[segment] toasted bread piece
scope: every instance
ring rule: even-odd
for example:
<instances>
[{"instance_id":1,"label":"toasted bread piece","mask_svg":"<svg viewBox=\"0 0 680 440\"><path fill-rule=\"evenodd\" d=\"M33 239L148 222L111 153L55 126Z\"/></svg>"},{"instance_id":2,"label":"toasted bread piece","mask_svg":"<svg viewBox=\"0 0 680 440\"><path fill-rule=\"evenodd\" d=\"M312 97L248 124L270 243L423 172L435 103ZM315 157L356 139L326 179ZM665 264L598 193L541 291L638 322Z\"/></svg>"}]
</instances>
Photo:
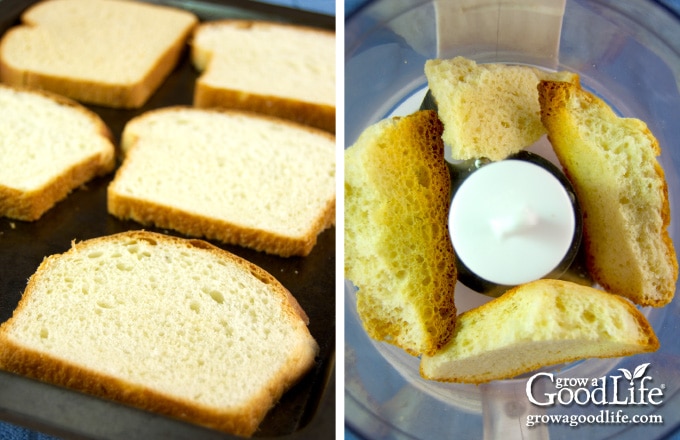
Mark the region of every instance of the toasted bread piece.
<instances>
[{"instance_id":1,"label":"toasted bread piece","mask_svg":"<svg viewBox=\"0 0 680 440\"><path fill-rule=\"evenodd\" d=\"M542 120L548 131L548 137L562 166L574 187L583 211L584 225L584 236L588 267L592 277L606 290L626 297L640 305L661 307L673 299L678 273L678 265L675 250L667 230L670 220L668 193L664 172L656 158L661 153L659 144L644 122L637 119L618 117L604 101L575 85L562 82L541 81L539 88Z\"/></svg>"},{"instance_id":2,"label":"toasted bread piece","mask_svg":"<svg viewBox=\"0 0 680 440\"><path fill-rule=\"evenodd\" d=\"M121 0L45 0L31 7L22 14L22 24L8 31L0 43L0 79L5 83L45 89L83 102L118 108L135 108L143 105L176 65L187 38L198 20L191 12L169 7Z\"/></svg>"},{"instance_id":3,"label":"toasted bread piece","mask_svg":"<svg viewBox=\"0 0 680 440\"><path fill-rule=\"evenodd\" d=\"M188 107L167 107L144 113L128 122L122 136L125 159L108 189L108 211L116 217L134 220L143 224L172 229L191 236L210 238L282 256L308 255L316 244L318 235L335 223L335 139L330 133L286 120L232 110L221 111Z\"/></svg>"},{"instance_id":4,"label":"toasted bread piece","mask_svg":"<svg viewBox=\"0 0 680 440\"><path fill-rule=\"evenodd\" d=\"M269 410L286 390L313 366L318 346L306 327L308 318L295 299L273 276L249 262L200 240L189 240L143 231L135 231L97 238L74 244L67 252L46 258L31 278L24 294L12 317L0 327L0 368L9 371L234 434L251 435Z\"/></svg>"},{"instance_id":5,"label":"toasted bread piece","mask_svg":"<svg viewBox=\"0 0 680 440\"><path fill-rule=\"evenodd\" d=\"M453 159L461 160L487 158L494 161L501 160L531 145L546 133L540 119L537 85L540 79L551 79L579 83L578 75L568 72L547 72L527 66L502 64L479 64L462 56L447 60L437 59L428 60L425 65L425 72L430 90L436 101L439 115L444 124L443 140L450 147Z\"/></svg>"},{"instance_id":6,"label":"toasted bread piece","mask_svg":"<svg viewBox=\"0 0 680 440\"><path fill-rule=\"evenodd\" d=\"M345 151L345 270L347 278L357 286L357 309L365 329L372 338L399 346L411 354L433 353L449 340L455 324L454 290L456 282L456 265L447 225L448 207L450 203L450 178L443 155L442 128L435 112L423 111L401 118L386 119L367 128L352 147Z\"/></svg>"},{"instance_id":7,"label":"toasted bread piece","mask_svg":"<svg viewBox=\"0 0 680 440\"><path fill-rule=\"evenodd\" d=\"M202 74L197 81L194 96L194 105L201 107L221 107L253 111L283 118L319 128L335 133L335 36L333 32L315 28L289 24L260 21L238 20L221 20L201 24L195 31L192 41L192 62Z\"/></svg>"},{"instance_id":8,"label":"toasted bread piece","mask_svg":"<svg viewBox=\"0 0 680 440\"><path fill-rule=\"evenodd\" d=\"M99 116L73 101L51 93L0 85L0 216L27 221L35 221L76 188L97 176L111 172L115 164L115 152L109 129Z\"/></svg>"},{"instance_id":9,"label":"toasted bread piece","mask_svg":"<svg viewBox=\"0 0 680 440\"><path fill-rule=\"evenodd\" d=\"M658 350L659 343L654 331L640 311L625 299L594 288L566 281L542 279L515 288L483 305L463 313L458 317L455 334L449 343L433 356L422 356L420 370L424 378L442 381L480 384L494 380L508 379L541 367L592 357L602 358L624 356Z\"/></svg>"}]
</instances>

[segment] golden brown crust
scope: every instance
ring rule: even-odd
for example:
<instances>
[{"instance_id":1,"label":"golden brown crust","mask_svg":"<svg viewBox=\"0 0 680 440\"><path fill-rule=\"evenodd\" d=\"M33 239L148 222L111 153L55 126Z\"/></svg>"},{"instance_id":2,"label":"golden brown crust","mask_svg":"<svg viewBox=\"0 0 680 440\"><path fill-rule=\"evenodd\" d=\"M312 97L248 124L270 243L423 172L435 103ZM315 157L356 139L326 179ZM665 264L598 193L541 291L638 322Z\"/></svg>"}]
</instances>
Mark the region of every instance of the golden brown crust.
<instances>
[{"instance_id":1,"label":"golden brown crust","mask_svg":"<svg viewBox=\"0 0 680 440\"><path fill-rule=\"evenodd\" d=\"M530 284L537 286L541 285L558 290L568 289L579 292L583 295L587 295L598 294L595 288L557 279L541 279L536 281L516 286L508 290L501 296L483 304L475 308L462 313L460 317L471 315L480 315L496 307L501 303L512 303L514 296L521 294L521 291L527 289ZM636 307L630 302L617 295L610 295L606 300L617 302L626 309L639 325L641 331L647 337L647 341L641 341L641 345L645 346L647 351L651 352L655 351L659 348L660 344L652 327ZM542 366L539 364L535 364L534 368ZM579 358L572 358L567 361L572 361Z\"/></svg>"},{"instance_id":2,"label":"golden brown crust","mask_svg":"<svg viewBox=\"0 0 680 440\"><path fill-rule=\"evenodd\" d=\"M227 224L216 224L213 219L202 217L165 206L149 202L145 202L118 194L110 184L107 191L107 209L110 214L124 220L131 219L143 225L153 225L160 228L167 228L175 230L189 236L201 236L218 239L217 234L222 234L221 229L234 228ZM123 164L122 169L127 165Z\"/></svg>"},{"instance_id":3,"label":"golden brown crust","mask_svg":"<svg viewBox=\"0 0 680 440\"><path fill-rule=\"evenodd\" d=\"M144 201L118 194L111 184L107 192L107 208L109 213L121 219L131 219L145 225L154 225L158 227L171 229L193 237L201 237L218 240L224 243L234 244L285 257L309 255L317 242L318 236L325 230L335 225L336 209L336 197L331 198L310 226L306 235L297 239L284 236L268 231L246 227L218 219L211 218L149 201ZM246 115L301 129L335 142L335 137L329 133L309 126L270 116L244 111L220 108L207 109L207 111L230 115ZM136 135L123 132L123 152L129 152L137 141ZM191 108L184 106L175 106L149 111L134 119L140 120L156 112L165 112ZM123 173L127 165L124 161L116 174Z\"/></svg>"},{"instance_id":4,"label":"golden brown crust","mask_svg":"<svg viewBox=\"0 0 680 440\"><path fill-rule=\"evenodd\" d=\"M419 373L424 379L447 383L462 383L479 385L490 382L487 378L463 377L437 378L429 377L424 372L421 364L419 368ZM495 376L493 380L510 380L522 374L529 372L548 366L544 362L533 360L520 368L509 371L506 374ZM639 351L622 350L615 352L611 351L609 355L598 356L592 355L591 358L604 358L623 357L642 353ZM578 361L583 360L584 356L565 356L557 362L551 362L550 365L561 364L565 364ZM652 352L658 350L658 347L652 349L646 350L643 352Z\"/></svg>"},{"instance_id":5,"label":"golden brown crust","mask_svg":"<svg viewBox=\"0 0 680 440\"><path fill-rule=\"evenodd\" d=\"M194 94L194 105L201 108L222 107L250 111L286 119L334 133L336 126L336 117L335 106L320 103L308 102L276 96L254 93L214 86L206 83L200 77L196 82ZM333 32L317 28L286 23L274 23L265 21L251 20L223 19L205 23L195 28L194 35L203 29L227 25L245 29L260 27L286 27L309 33L309 38L334 35ZM194 46L193 51L194 64L201 71L209 69L209 59L213 56L209 52Z\"/></svg>"},{"instance_id":6,"label":"golden brown crust","mask_svg":"<svg viewBox=\"0 0 680 440\"><path fill-rule=\"evenodd\" d=\"M553 358L549 360L540 357L522 356L522 364L514 368L503 372L495 372L491 380L488 375L480 375L483 370L493 369L495 364L485 365L480 361L479 370L474 375L460 374L447 377L433 377L428 375L421 362L419 369L421 377L430 380L435 380L440 382L481 384L494 380L507 380L512 379L522 374L550 365L573 362L584 359L582 347L590 344L588 357L597 358L608 358L626 356L659 350L660 343L652 327L639 310L627 300L619 296L606 293L593 288L561 280L542 279L533 282L517 286L509 290L498 298L462 313L457 320L462 324L457 327L453 337L455 339L464 322L469 321L485 320L490 318L500 320L512 320L512 316L499 316L498 310L506 309L512 310L511 305L516 302L515 297L529 293L528 289L540 288L545 289L553 289L558 292L565 289L583 296L596 295L607 295L599 299L607 305L609 301L617 303L626 309L628 315L636 321L641 339L632 342L626 347L622 346L617 350L610 349L603 351L598 342L588 340L576 341L581 348L572 347L580 353L574 354L560 353L559 360ZM535 312L539 313L543 310L535 308ZM542 343L553 344L549 340ZM488 334L484 337L495 337ZM522 340L516 342L522 345Z\"/></svg>"},{"instance_id":7,"label":"golden brown crust","mask_svg":"<svg viewBox=\"0 0 680 440\"><path fill-rule=\"evenodd\" d=\"M81 79L56 76L39 72L34 72L17 69L0 57L0 79L7 84L29 87L46 90L83 102L117 108L138 108L142 106L170 73L176 64L184 46L184 39L176 41L148 72L146 76L131 84L119 84L103 83Z\"/></svg>"},{"instance_id":8,"label":"golden brown crust","mask_svg":"<svg viewBox=\"0 0 680 440\"><path fill-rule=\"evenodd\" d=\"M306 342L301 342L296 353L291 353L290 368L284 368L278 377L273 378L244 407L219 409L200 405L136 384L74 364L52 355L26 348L12 340L7 333L12 323L21 312L33 290L36 279L49 265L50 261L61 256L53 255L44 260L30 280L23 296L9 321L0 326L0 369L80 391L218 430L248 437L254 433L266 413L284 392L298 379L294 372L307 371L312 368L315 360L307 355ZM117 241L121 236L154 242L173 242L182 246L199 248L210 252L218 258L232 261L266 284L284 300L281 305L293 321L299 320L308 321L307 316L295 298L272 275L250 262L201 240L187 240L148 231L130 231L72 244L71 252L82 250L95 241Z\"/></svg>"},{"instance_id":9,"label":"golden brown crust","mask_svg":"<svg viewBox=\"0 0 680 440\"><path fill-rule=\"evenodd\" d=\"M250 111L294 121L303 124L322 129L331 133L335 133L335 107L327 105L300 101L267 95L253 94L241 91L215 87L205 83L198 78L194 94L194 105L200 108L209 108L220 107Z\"/></svg>"},{"instance_id":10,"label":"golden brown crust","mask_svg":"<svg viewBox=\"0 0 680 440\"><path fill-rule=\"evenodd\" d=\"M241 226L218 219L203 216L167 206L126 196L117 193L110 185L107 192L107 208L109 213L124 220L130 219L144 225L171 229L193 237L202 237L218 240L225 243L238 245L285 257L294 256L307 256L316 244L319 233L329 226L334 219L335 211L335 199L331 202L314 224L307 236L298 239L282 236L271 232Z\"/></svg>"},{"instance_id":11,"label":"golden brown crust","mask_svg":"<svg viewBox=\"0 0 680 440\"><path fill-rule=\"evenodd\" d=\"M565 71L549 72L526 66L496 63L479 63L461 56L450 59L430 59L425 62L424 71L428 81L429 91L437 105L438 113L444 124L443 140L450 148L451 158L459 160L485 158L495 161L502 160L534 144L546 131L540 121L536 85L540 79L555 79L579 83L578 75Z\"/></svg>"},{"instance_id":12,"label":"golden brown crust","mask_svg":"<svg viewBox=\"0 0 680 440\"><path fill-rule=\"evenodd\" d=\"M116 108L139 108L145 103L172 71L176 65L188 39L197 23L185 30L175 42L159 57L157 61L147 72L144 77L133 83L106 83L77 78L73 78L56 75L46 72L36 72L15 67L5 58L3 47L11 33L23 31L23 28L40 26L40 23L31 23L27 17L30 9L22 14L22 25L9 29L0 42L0 81L10 85L21 86L45 90L82 102Z\"/></svg>"},{"instance_id":13,"label":"golden brown crust","mask_svg":"<svg viewBox=\"0 0 680 440\"><path fill-rule=\"evenodd\" d=\"M92 157L78 164L65 171L42 188L34 191L22 191L0 185L0 215L6 217L24 221L36 221L47 211L60 201L64 199L76 188L95 177L111 171L113 166L102 167L102 159L98 157Z\"/></svg>"},{"instance_id":14,"label":"golden brown crust","mask_svg":"<svg viewBox=\"0 0 680 440\"><path fill-rule=\"evenodd\" d=\"M274 115L270 115L263 112L259 112L246 109L230 108L219 106L209 107L202 110L228 115L230 114L243 115L259 118L280 124L288 125L326 138L335 143L336 138L335 135L327 130L324 130L314 126ZM187 110L195 107L180 105L175 105L151 110L148 111L131 119L128 123L142 119L155 113L160 113L175 110ZM121 142L125 143L121 147L123 151L128 151L137 139L131 136L128 137L124 130Z\"/></svg>"},{"instance_id":15,"label":"golden brown crust","mask_svg":"<svg viewBox=\"0 0 680 440\"><path fill-rule=\"evenodd\" d=\"M256 399L261 403L255 404L248 414L224 413L208 408L198 408L194 405L162 394L142 386L131 384L113 377L109 376L74 365L52 356L22 347L0 334L0 346L3 350L0 354L0 368L13 373L83 392L92 395L126 404L214 429L239 435L250 436L257 428L261 420L255 415L261 411L257 406L269 409L265 398Z\"/></svg>"},{"instance_id":16,"label":"golden brown crust","mask_svg":"<svg viewBox=\"0 0 680 440\"><path fill-rule=\"evenodd\" d=\"M443 127L435 112L423 111L405 117L383 122L365 143L361 138L352 148L363 148L350 153L363 156L346 157L346 165L360 171L363 177L346 181L345 219L345 264L347 277L358 286L357 309L364 328L373 339L391 343L414 355L433 353L451 339L456 319L454 292L457 278L454 254L447 228L448 207L450 203L450 178L444 158L444 150L441 134ZM422 328L422 336L410 332ZM353 171L346 169L346 179ZM405 310L412 310L414 316L410 316Z\"/></svg>"},{"instance_id":17,"label":"golden brown crust","mask_svg":"<svg viewBox=\"0 0 680 440\"><path fill-rule=\"evenodd\" d=\"M192 35L189 41L189 45L193 45L196 34L202 30L214 27L218 28L225 25L243 29L250 29L260 27L265 28L269 27L284 28L289 28L298 31L308 33L309 38L335 36L335 32L319 28L291 23L275 22L260 20L236 19L219 19L202 23L193 30ZM197 50L192 53L196 67L201 71L206 69L211 55L205 49L192 47Z\"/></svg>"},{"instance_id":18,"label":"golden brown crust","mask_svg":"<svg viewBox=\"0 0 680 440\"><path fill-rule=\"evenodd\" d=\"M582 109L595 109L607 118L611 124L626 124L631 127L642 137L648 139L648 145L641 145L640 148L649 148L654 157L659 155L661 150L657 140L643 122L632 119L620 120L602 100L572 84L548 81L541 81L538 87L542 121L548 130L548 136L567 176L573 184L584 213L584 240L587 256L587 267L593 278L608 291L622 295L641 305L658 307L667 304L673 298L678 272L678 265L674 247L667 230L670 223L670 210L667 185L663 169L656 160L652 163L655 180L659 186L661 205L653 208L662 220L659 233L660 249L656 250L664 254L664 272L669 272L669 276L661 275L663 285L648 286L643 280L647 276L642 269L646 263L641 262L647 255L637 256L632 252L634 236L632 231L642 225L627 224L622 219L619 198L613 195L602 195L605 185L593 188L595 176L613 182L616 177L609 166L610 160L603 160L606 139L600 146L592 145L583 139L576 122L567 109L571 100L578 100ZM624 198L632 203L638 203L642 196L628 193ZM621 183L612 183L611 191L614 195ZM621 276L622 261L626 261L625 277ZM643 210L653 209L647 205Z\"/></svg>"},{"instance_id":19,"label":"golden brown crust","mask_svg":"<svg viewBox=\"0 0 680 440\"><path fill-rule=\"evenodd\" d=\"M111 131L98 115L73 100L51 92L31 89L26 87L5 85L0 85L0 87L22 93L30 93L45 97L54 101L63 106L75 109L93 122L96 127L92 137L98 136L104 139L110 144L110 148L101 154L88 157L65 171L41 188L30 191L23 191L0 185L0 215L24 221L33 221L39 219L43 214L57 203L67 197L70 192L84 183L97 176L104 175L112 171L115 165L115 149L113 145Z\"/></svg>"}]
</instances>

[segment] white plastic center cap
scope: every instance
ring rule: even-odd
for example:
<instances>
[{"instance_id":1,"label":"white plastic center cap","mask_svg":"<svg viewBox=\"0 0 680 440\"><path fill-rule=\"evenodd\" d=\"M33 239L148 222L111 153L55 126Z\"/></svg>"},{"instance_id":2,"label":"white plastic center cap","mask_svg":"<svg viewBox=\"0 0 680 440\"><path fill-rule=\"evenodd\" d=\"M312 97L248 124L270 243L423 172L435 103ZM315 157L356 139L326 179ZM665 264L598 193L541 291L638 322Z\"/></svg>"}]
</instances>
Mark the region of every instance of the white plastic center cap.
<instances>
[{"instance_id":1,"label":"white plastic center cap","mask_svg":"<svg viewBox=\"0 0 680 440\"><path fill-rule=\"evenodd\" d=\"M575 216L572 202L566 190L556 177L542 167L530 162L519 160L506 160L486 165L473 173L461 184L453 199L449 216L449 225L453 246L459 258L468 269L482 279L493 283L512 286L543 278L559 265L571 247L575 231Z\"/></svg>"}]
</instances>

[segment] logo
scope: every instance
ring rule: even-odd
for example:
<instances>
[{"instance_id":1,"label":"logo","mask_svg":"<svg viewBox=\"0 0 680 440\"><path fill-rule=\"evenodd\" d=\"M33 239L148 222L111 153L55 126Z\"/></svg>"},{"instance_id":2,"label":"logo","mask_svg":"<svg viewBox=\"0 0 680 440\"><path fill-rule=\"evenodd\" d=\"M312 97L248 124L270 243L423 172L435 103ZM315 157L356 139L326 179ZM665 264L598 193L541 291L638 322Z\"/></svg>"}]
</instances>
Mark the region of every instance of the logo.
<instances>
[{"instance_id":1,"label":"logo","mask_svg":"<svg viewBox=\"0 0 680 440\"><path fill-rule=\"evenodd\" d=\"M624 368L617 369L622 375L603 376L599 378L556 378L553 373L539 372L530 377L526 385L526 394L529 401L536 406L545 407L559 405L611 405L615 406L642 405L651 405L656 406L663 403L665 384L653 386L653 378L646 374L650 364L645 362L631 371Z\"/></svg>"}]
</instances>

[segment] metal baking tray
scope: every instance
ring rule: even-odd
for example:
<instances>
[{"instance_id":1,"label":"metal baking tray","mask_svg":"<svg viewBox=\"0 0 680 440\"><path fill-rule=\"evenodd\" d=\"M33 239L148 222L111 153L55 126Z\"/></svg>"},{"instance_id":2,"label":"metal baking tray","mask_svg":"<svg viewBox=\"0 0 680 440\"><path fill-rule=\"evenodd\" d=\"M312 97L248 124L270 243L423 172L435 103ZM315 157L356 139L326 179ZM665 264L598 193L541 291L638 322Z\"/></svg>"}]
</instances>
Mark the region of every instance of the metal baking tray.
<instances>
[{"instance_id":1,"label":"metal baking tray","mask_svg":"<svg viewBox=\"0 0 680 440\"><path fill-rule=\"evenodd\" d=\"M333 438L335 431L335 227L320 234L317 245L308 257L281 258L235 246L213 243L258 265L272 274L295 296L310 318L310 331L320 345L320 352L313 370L283 396L267 416L254 436L299 439ZM64 438L101 439L161 438L166 439L222 439L235 437L81 393L0 371L0 420ZM78 241L127 230L142 229L142 225L129 221L121 221L108 214L106 208L106 187L114 175L109 175L92 181L73 192L36 222L22 222L0 217L0 322L6 321L12 314L30 277L45 256L68 250L73 239ZM335 30L335 17L244 0L156 0L152 2L191 10L202 20L229 18L261 19L301 24ZM177 67L143 107L135 110L119 110L93 106L87 106L100 115L110 128L117 145L124 125L133 117L151 109L173 105L191 105L195 80L198 74L190 63L186 49ZM0 34L19 22L20 13L33 2L21 0L0 0ZM166 234L182 236L171 231L155 229Z\"/></svg>"}]
</instances>

